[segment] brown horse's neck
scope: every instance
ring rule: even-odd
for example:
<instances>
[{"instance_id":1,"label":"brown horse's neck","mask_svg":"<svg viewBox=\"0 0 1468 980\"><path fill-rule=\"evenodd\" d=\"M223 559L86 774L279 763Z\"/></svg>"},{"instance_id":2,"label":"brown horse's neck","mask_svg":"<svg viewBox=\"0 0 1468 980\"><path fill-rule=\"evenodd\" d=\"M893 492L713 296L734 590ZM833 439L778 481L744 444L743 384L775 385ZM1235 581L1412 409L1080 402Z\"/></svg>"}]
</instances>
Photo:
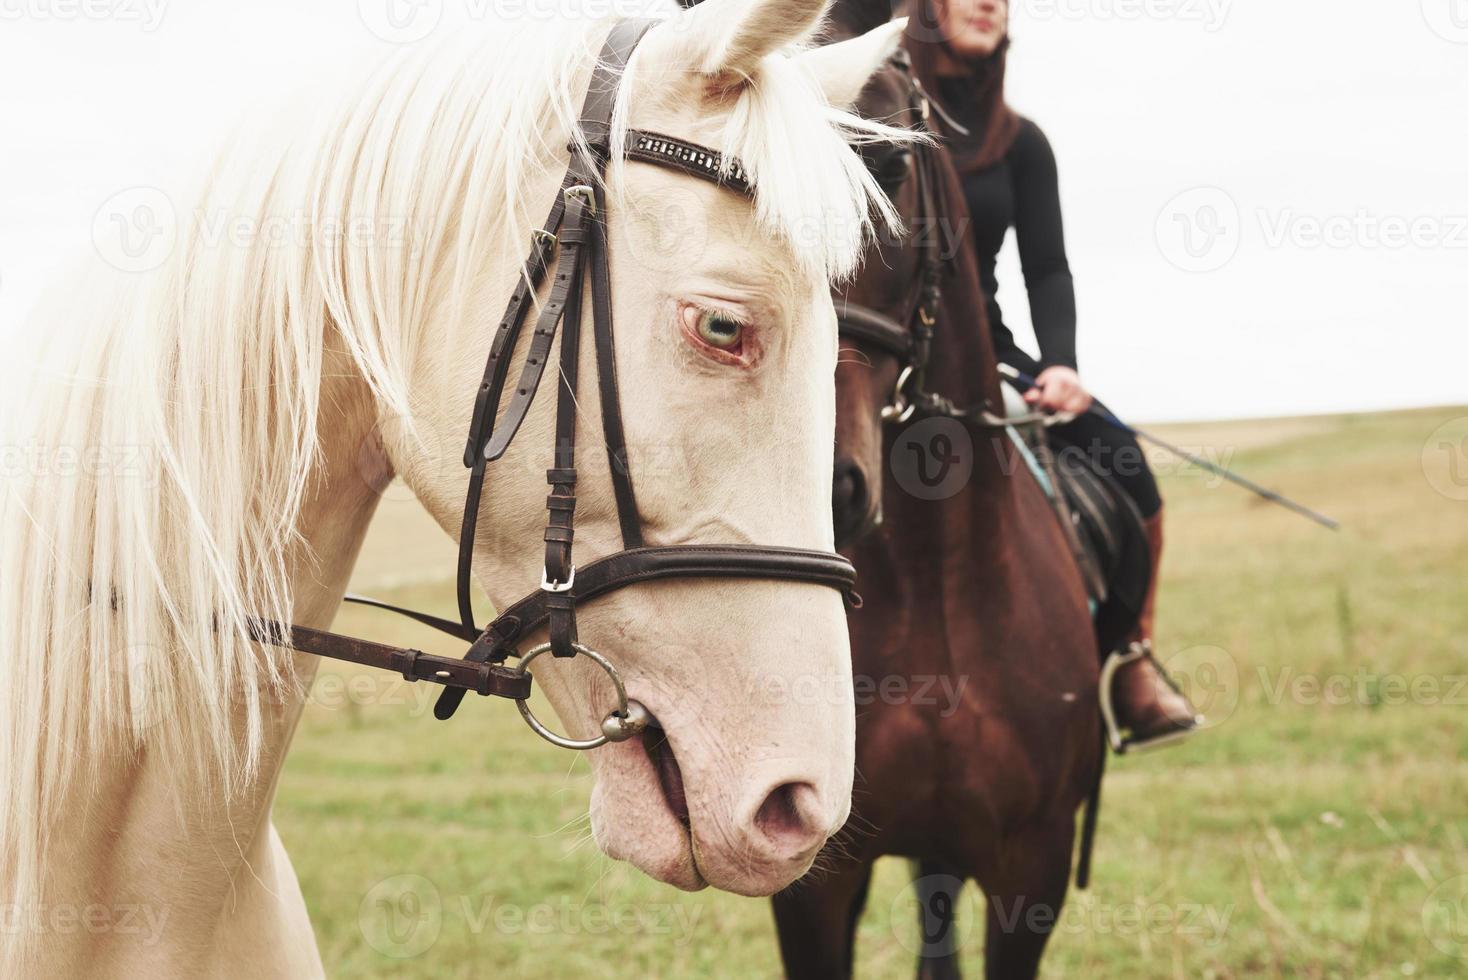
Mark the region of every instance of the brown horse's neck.
<instances>
[{"instance_id":1,"label":"brown horse's neck","mask_svg":"<svg viewBox=\"0 0 1468 980\"><path fill-rule=\"evenodd\" d=\"M931 172L937 184L939 238L948 264L926 380L927 387L963 408L981 406L997 417L1004 415L996 355L990 329L967 206L959 178L947 153L935 150ZM973 467L968 488L955 499L981 539L972 543L995 542L1014 532L1019 522L1011 518L1019 500L1014 491L1014 477L1028 478L1017 449L1002 429L990 429L979 423L965 426L972 442ZM990 553L989 546L970 552L979 555Z\"/></svg>"},{"instance_id":2,"label":"brown horse's neck","mask_svg":"<svg viewBox=\"0 0 1468 980\"><path fill-rule=\"evenodd\" d=\"M984 404L997 414L1002 414L997 359L987 316L987 305L980 280L978 256L972 233L972 223L960 179L947 152L933 151L932 175L935 181L939 213L936 217L945 260L949 259L949 274L943 281L939 323L935 326L934 357L929 369L930 385L961 405Z\"/></svg>"},{"instance_id":3,"label":"brown horse's neck","mask_svg":"<svg viewBox=\"0 0 1468 980\"><path fill-rule=\"evenodd\" d=\"M884 526L858 546L856 558L866 591L898 594L907 632L933 638L954 636L953 615L997 618L1012 602L1012 585L1023 578L1016 566L1039 554L1041 564L1048 562L1059 534L1052 514L1017 447L1004 430L975 422L920 418L885 434ZM995 415L1004 415L998 373L967 211L958 178L946 153L934 150L938 226L948 266L923 387L962 408L981 406ZM899 478L897 471L920 457L936 474L940 455L968 473L958 483L931 493ZM972 655L972 644L934 644L924 656L945 660ZM969 634L971 623L955 632Z\"/></svg>"},{"instance_id":4,"label":"brown horse's neck","mask_svg":"<svg viewBox=\"0 0 1468 980\"><path fill-rule=\"evenodd\" d=\"M1069 556L1057 522L1021 454L1005 430L976 422L922 416L884 432L883 525L852 549L869 606L860 616L864 629L853 633L859 671L878 669L885 652L902 648L905 669L959 675L979 668L974 658L992 657L1005 632L1021 624L1043 633L1046 615L1037 604L1038 588L1063 588ZM942 147L918 150L932 155L925 176L932 181L933 215L906 210L914 234L936 235L945 268L923 388L962 408L982 408L1003 416L997 360L990 331L969 214L959 177ZM944 459L963 473L943 487L923 486L913 464L929 467L928 476L939 479ZM919 264L923 259L906 242L900 254L882 257L886 269ZM888 309L902 302L901 297L864 297L865 302L889 300ZM1076 593L1077 608L1084 609L1084 597ZM892 276L901 288L911 283ZM914 197L911 182L903 190Z\"/></svg>"}]
</instances>

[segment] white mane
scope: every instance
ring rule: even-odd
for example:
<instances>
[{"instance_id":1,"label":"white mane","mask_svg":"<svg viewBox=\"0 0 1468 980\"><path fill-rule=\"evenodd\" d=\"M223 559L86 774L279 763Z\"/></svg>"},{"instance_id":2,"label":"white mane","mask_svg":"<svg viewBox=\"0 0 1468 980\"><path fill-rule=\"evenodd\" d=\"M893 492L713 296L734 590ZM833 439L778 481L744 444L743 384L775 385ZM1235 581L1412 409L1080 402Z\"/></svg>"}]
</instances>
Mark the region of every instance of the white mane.
<instances>
[{"instance_id":1,"label":"white mane","mask_svg":"<svg viewBox=\"0 0 1468 980\"><path fill-rule=\"evenodd\" d=\"M261 699L291 686L286 655L247 641L249 616L291 622L293 599L285 562L318 455L323 351L328 341L343 343L389 414L410 415L409 371L425 344L451 344L456 322L427 322L434 298L468 293L458 287L499 260L517 261L549 201L523 199L527 183L558 161L579 109L581 87L607 25L526 20L507 30L404 55L355 82L336 99L308 92L299 120L275 118L224 151L194 200L178 202L178 245L163 268L143 274L107 272L68 285L70 298L42 306L25 332L35 343L0 396L0 445L23 450L6 462L0 518L0 771L7 804L0 808L0 903L28 907L39 895L46 823L72 787L147 746L228 790L252 774L261 746ZM861 124L830 108L790 59L774 57L735 104L721 147L741 157L759 185L758 213L766 229L797 243L800 260L822 276L853 269L873 212L889 216L885 200L830 123L854 133ZM288 229L281 238L220 234L230 218L247 227Z\"/></svg>"}]
</instances>

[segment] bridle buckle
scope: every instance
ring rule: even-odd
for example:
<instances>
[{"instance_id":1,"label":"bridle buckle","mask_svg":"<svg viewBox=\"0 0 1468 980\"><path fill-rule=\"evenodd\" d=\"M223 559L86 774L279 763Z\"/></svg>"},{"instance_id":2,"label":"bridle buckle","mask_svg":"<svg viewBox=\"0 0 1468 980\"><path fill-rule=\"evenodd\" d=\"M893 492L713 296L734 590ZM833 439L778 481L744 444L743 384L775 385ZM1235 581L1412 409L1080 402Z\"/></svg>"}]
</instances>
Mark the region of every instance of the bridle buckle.
<instances>
[{"instance_id":1,"label":"bridle buckle","mask_svg":"<svg viewBox=\"0 0 1468 980\"><path fill-rule=\"evenodd\" d=\"M582 198L587 214L593 217L596 213L596 201L593 188L585 184L578 184L565 189L563 193L565 201L569 204L573 198Z\"/></svg>"},{"instance_id":2,"label":"bridle buckle","mask_svg":"<svg viewBox=\"0 0 1468 980\"><path fill-rule=\"evenodd\" d=\"M542 579L540 586L542 591L553 594L560 594L569 592L573 589L576 575L576 568L573 564L568 579L563 583L550 580L548 569L543 569Z\"/></svg>"}]
</instances>

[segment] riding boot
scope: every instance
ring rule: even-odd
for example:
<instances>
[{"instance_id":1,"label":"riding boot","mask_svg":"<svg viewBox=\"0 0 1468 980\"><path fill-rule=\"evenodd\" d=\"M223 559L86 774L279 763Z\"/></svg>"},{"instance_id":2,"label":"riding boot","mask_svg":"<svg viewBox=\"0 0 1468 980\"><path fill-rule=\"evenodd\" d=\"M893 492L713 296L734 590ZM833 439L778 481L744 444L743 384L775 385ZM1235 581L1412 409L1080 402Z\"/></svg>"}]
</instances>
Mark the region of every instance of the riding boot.
<instances>
[{"instance_id":1,"label":"riding boot","mask_svg":"<svg viewBox=\"0 0 1468 980\"><path fill-rule=\"evenodd\" d=\"M1188 700L1170 681L1152 656L1152 640L1156 598L1160 577L1160 560L1163 540L1161 511L1144 521L1152 566L1152 575L1134 639L1111 678L1111 693L1115 707L1115 726L1128 731L1128 736L1117 748L1130 749L1178 739L1196 729L1202 719Z\"/></svg>"}]
</instances>

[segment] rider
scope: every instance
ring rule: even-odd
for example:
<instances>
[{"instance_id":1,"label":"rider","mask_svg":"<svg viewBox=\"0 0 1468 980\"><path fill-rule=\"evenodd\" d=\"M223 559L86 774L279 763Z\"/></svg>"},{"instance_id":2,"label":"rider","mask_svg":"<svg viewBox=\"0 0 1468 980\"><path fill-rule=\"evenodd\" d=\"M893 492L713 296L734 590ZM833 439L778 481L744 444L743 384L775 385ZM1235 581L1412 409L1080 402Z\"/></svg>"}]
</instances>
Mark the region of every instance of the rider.
<instances>
[{"instance_id":1,"label":"rider","mask_svg":"<svg viewBox=\"0 0 1468 980\"><path fill-rule=\"evenodd\" d=\"M1110 474L1134 500L1144 517L1154 572L1138 626L1133 652L1142 653L1116 671L1111 692L1119 722L1129 730L1132 746L1177 737L1196 727L1196 711L1162 674L1150 652L1162 534L1162 503L1154 477L1135 438L1086 411L1095 403L1078 376L1076 353L1076 300L1064 245L1055 156L1044 134L1035 123L1014 113L1004 98L1009 9L1006 0L919 0L922 7L910 20L906 42L914 73L940 110L929 123L941 133L961 177L970 215L992 334L999 360L1037 379L1024 396L1030 404L1045 411L1074 413L1075 421L1049 429L1052 436L1090 455L1094 467ZM1038 361L1019 348L1003 320L997 300L996 258L1010 227L1015 228L1034 331L1042 355Z\"/></svg>"}]
</instances>

